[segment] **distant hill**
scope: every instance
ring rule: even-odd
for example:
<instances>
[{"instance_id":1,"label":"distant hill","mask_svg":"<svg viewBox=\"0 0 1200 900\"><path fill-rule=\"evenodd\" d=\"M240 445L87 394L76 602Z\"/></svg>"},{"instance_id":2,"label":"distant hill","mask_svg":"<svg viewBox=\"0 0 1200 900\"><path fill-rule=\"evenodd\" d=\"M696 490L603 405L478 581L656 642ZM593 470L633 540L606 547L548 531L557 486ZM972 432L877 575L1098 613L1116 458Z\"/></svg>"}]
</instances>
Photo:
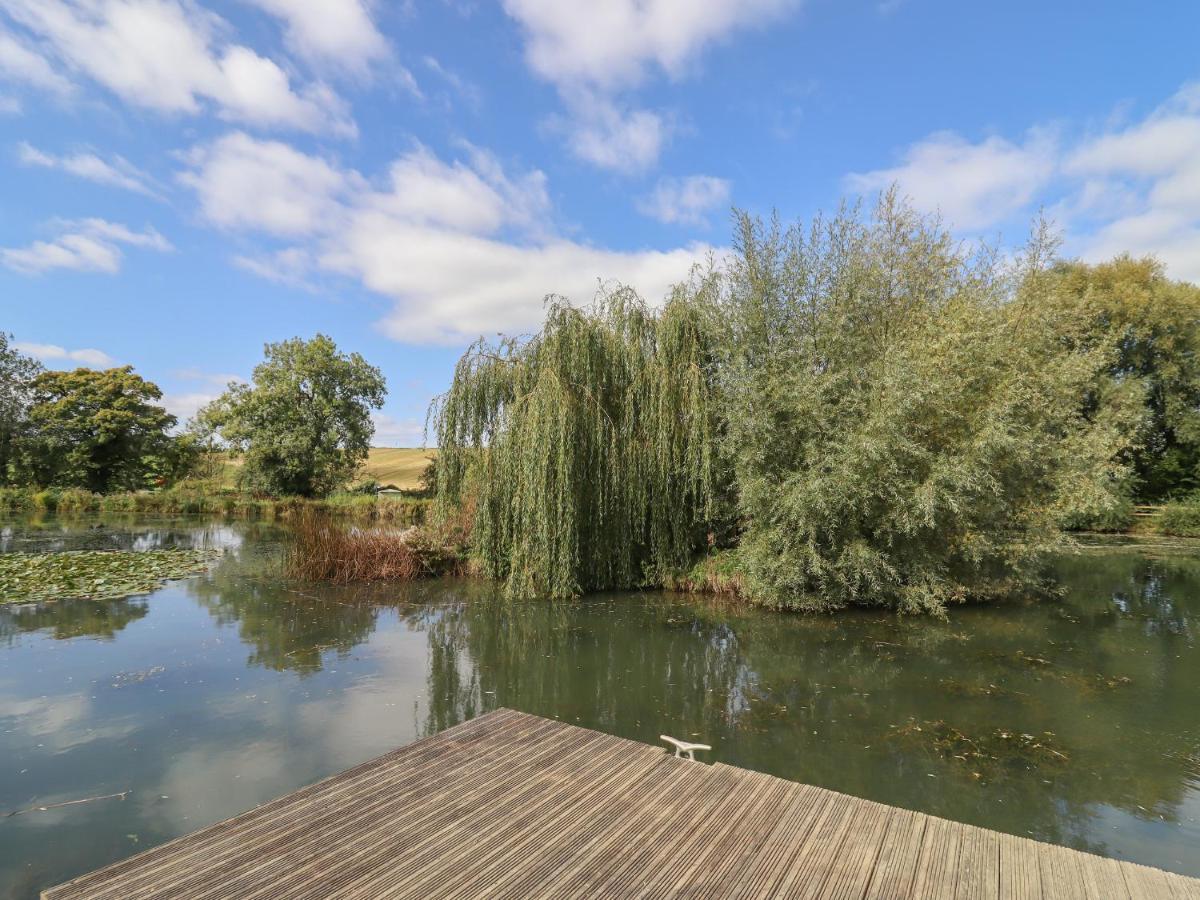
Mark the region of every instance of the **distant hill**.
<instances>
[{"instance_id":1,"label":"distant hill","mask_svg":"<svg viewBox=\"0 0 1200 900\"><path fill-rule=\"evenodd\" d=\"M371 448L362 478L372 478L382 485L394 485L401 489L414 490L419 488L419 478L428 463L436 454L436 450L415 448Z\"/></svg>"},{"instance_id":2,"label":"distant hill","mask_svg":"<svg viewBox=\"0 0 1200 900\"><path fill-rule=\"evenodd\" d=\"M420 486L419 482L421 474L428 463L437 454L435 449L407 448L371 448L368 458L359 480L373 479L384 486L393 485L402 490L417 490ZM235 484L237 467L241 464L239 460L226 461L222 482L231 487Z\"/></svg>"}]
</instances>

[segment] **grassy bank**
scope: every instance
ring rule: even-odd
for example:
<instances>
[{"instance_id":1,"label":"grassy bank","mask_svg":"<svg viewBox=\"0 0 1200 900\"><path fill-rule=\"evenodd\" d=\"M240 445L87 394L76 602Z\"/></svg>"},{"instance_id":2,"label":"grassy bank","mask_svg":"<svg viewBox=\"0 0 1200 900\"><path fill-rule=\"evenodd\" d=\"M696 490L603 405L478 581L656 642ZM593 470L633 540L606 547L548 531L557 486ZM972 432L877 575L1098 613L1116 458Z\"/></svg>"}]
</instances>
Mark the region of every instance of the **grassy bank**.
<instances>
[{"instance_id":1,"label":"grassy bank","mask_svg":"<svg viewBox=\"0 0 1200 900\"><path fill-rule=\"evenodd\" d=\"M321 500L298 498L262 498L223 489L210 483L195 483L158 491L116 493L102 495L76 489L0 489L0 513L50 513L63 516L89 514L190 515L205 515L232 518L275 520L291 518L306 510L316 510L356 521L385 522L407 525L424 523L430 500L401 495L336 494Z\"/></svg>"}]
</instances>

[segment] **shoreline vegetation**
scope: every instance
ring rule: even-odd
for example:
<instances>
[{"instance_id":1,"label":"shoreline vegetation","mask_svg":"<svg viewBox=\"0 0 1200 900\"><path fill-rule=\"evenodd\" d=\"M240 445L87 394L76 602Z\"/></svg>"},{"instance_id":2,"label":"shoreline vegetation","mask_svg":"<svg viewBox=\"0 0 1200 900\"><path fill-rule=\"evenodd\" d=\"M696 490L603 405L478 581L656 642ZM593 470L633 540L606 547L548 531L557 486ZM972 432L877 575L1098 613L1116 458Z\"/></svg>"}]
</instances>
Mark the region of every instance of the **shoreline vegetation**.
<instances>
[{"instance_id":1,"label":"shoreline vegetation","mask_svg":"<svg viewBox=\"0 0 1200 900\"><path fill-rule=\"evenodd\" d=\"M537 333L474 342L458 361L450 385L429 409L428 434L437 451L395 451L388 474L371 475L373 420L387 393L382 371L323 335L268 344L249 382L233 382L178 433L156 386L126 368L48 373L0 338L0 486L0 510L9 513L200 515L286 520L291 539L285 566L298 578L333 581L408 579L449 572L486 577L511 598L570 598L591 592L661 587L728 595L777 610L829 612L859 605L943 618L952 605L1054 593L1046 562L1072 545L1071 531L1200 537L1200 287L1167 278L1160 262L1123 255L1096 265L1061 258L1050 225L1039 220L1023 250L959 241L937 218L920 214L891 189L870 208L845 203L836 214L788 226L735 211L730 254L700 265L658 305L624 285L603 285L587 307L551 295ZM391 472L417 478L418 491L389 490Z\"/></svg>"}]
</instances>

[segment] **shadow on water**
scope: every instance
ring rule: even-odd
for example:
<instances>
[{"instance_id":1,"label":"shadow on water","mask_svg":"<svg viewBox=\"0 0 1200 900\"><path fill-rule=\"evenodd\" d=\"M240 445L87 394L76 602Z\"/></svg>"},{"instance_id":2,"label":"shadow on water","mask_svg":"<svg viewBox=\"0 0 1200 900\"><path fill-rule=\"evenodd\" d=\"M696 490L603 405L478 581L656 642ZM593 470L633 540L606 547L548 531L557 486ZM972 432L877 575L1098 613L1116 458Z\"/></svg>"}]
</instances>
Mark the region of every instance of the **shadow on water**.
<instances>
[{"instance_id":1,"label":"shadow on water","mask_svg":"<svg viewBox=\"0 0 1200 900\"><path fill-rule=\"evenodd\" d=\"M120 541L203 542L232 549L208 575L170 585L151 596L101 603L59 603L0 610L0 671L0 811L132 789L130 797L0 820L0 890L33 896L36 889L227 816L397 746L503 705L651 743L663 732L711 742L717 760L963 821L1200 875L1200 719L1195 713L1200 686L1200 557L1108 542L1056 562L1062 601L958 609L943 623L862 611L832 618L787 616L663 593L604 595L573 603L505 603L484 583L461 581L343 587L289 583L278 576L280 531L270 526L154 523L121 531ZM97 537L58 525L50 537L4 532L8 549L71 546Z\"/></svg>"}]
</instances>

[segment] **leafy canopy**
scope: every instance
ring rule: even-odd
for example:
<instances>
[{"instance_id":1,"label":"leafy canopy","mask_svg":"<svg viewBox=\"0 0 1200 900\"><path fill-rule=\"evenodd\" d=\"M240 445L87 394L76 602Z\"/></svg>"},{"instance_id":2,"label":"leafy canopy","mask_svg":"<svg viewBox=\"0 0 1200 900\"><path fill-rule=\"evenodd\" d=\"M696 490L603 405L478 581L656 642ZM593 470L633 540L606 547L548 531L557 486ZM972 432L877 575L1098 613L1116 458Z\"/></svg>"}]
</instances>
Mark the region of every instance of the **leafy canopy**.
<instances>
[{"instance_id":1,"label":"leafy canopy","mask_svg":"<svg viewBox=\"0 0 1200 900\"><path fill-rule=\"evenodd\" d=\"M1090 416L1123 416L1134 439L1129 455L1133 473L1127 492L1147 502L1200 490L1200 287L1168 279L1159 261L1121 256L1111 261L1092 265L1076 262L1062 263L1054 267L1055 289L1048 298L1074 321L1077 330L1068 338L1086 346L1105 348L1110 359L1101 378L1084 399ZM1124 410L1113 407L1120 402L1128 404Z\"/></svg>"},{"instance_id":2,"label":"leafy canopy","mask_svg":"<svg viewBox=\"0 0 1200 900\"><path fill-rule=\"evenodd\" d=\"M460 360L450 390L433 410L439 449L436 481L443 506L474 505L474 551L490 576L506 581L509 594L568 596L587 590L633 587L684 565L703 544L717 495L717 413L713 389L713 337L700 304L682 295L656 314L629 288L602 295L589 310L550 300L544 330L527 340L506 339L494 346L479 341Z\"/></svg>"},{"instance_id":3,"label":"leafy canopy","mask_svg":"<svg viewBox=\"0 0 1200 900\"><path fill-rule=\"evenodd\" d=\"M342 354L330 338L320 334L308 341L299 338L265 345L265 360L254 369L251 384L231 384L224 394L198 414L197 429L217 433L233 452L245 458L239 477L245 488L273 495L323 496L344 485L366 459L374 430L370 410L381 408L387 390L383 375L356 353Z\"/></svg>"},{"instance_id":4,"label":"leafy canopy","mask_svg":"<svg viewBox=\"0 0 1200 900\"><path fill-rule=\"evenodd\" d=\"M745 530L739 550L751 599L773 606L832 610L852 603L884 605L909 612L941 612L947 603L1022 591L1037 585L1039 561L1059 543L1058 508L1068 500L1104 508L1126 473L1119 460L1128 438L1108 420L1092 421L1082 414L1080 397L1110 361L1103 348L1069 346L1057 337L1068 327L1045 300L1055 284L1046 269L1054 246L1041 229L1016 266L1002 266L991 252L961 248L936 221L920 217L889 192L868 217L856 208L788 230L741 214L722 304L731 336L727 363L722 370L730 443Z\"/></svg>"},{"instance_id":5,"label":"leafy canopy","mask_svg":"<svg viewBox=\"0 0 1200 900\"><path fill-rule=\"evenodd\" d=\"M11 345L11 336L0 331L0 485L10 484L16 480L19 443L27 434L29 405L32 399L33 381L43 369L39 362L23 354Z\"/></svg>"},{"instance_id":6,"label":"leafy canopy","mask_svg":"<svg viewBox=\"0 0 1200 900\"><path fill-rule=\"evenodd\" d=\"M176 419L157 403L163 395L158 386L135 374L131 366L101 370L79 368L73 371L46 371L34 377L28 419L30 434L26 446L26 465L33 481L41 486L78 487L100 493L118 490L147 488L157 473L163 455L169 453L172 441L167 431L176 424Z\"/></svg>"}]
</instances>

